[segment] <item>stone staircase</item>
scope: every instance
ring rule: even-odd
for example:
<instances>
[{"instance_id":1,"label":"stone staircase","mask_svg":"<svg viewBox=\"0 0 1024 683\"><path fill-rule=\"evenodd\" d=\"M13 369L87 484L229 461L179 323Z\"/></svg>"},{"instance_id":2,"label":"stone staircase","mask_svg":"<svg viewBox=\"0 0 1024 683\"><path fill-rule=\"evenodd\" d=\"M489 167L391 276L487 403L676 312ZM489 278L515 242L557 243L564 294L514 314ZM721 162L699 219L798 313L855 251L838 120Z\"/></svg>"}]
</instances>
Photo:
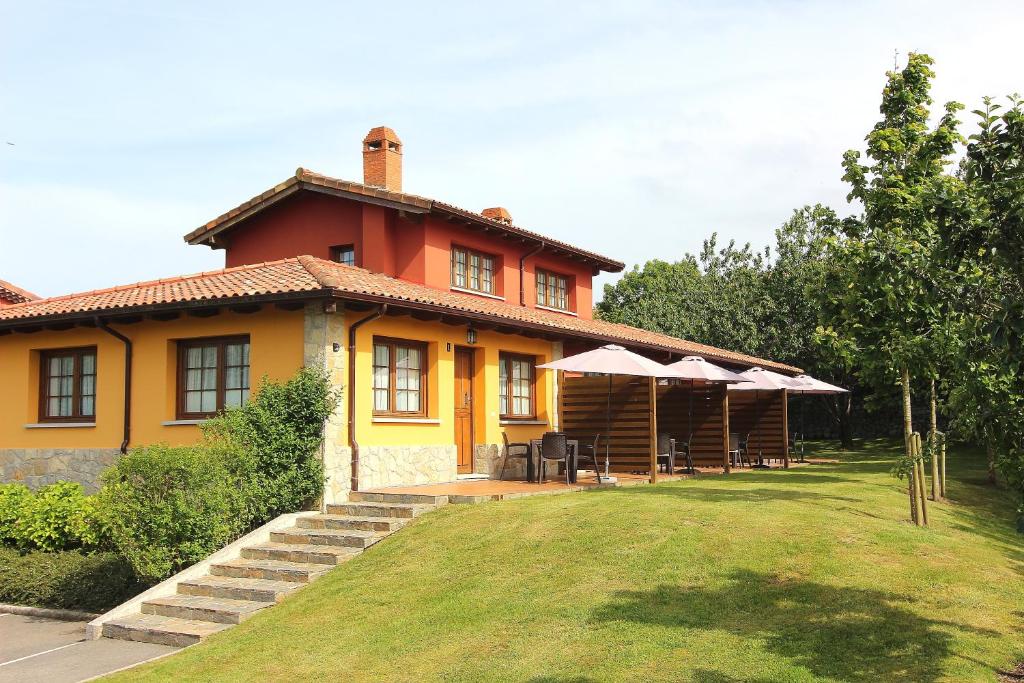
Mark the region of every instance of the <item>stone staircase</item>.
<instances>
[{"instance_id":1,"label":"stone staircase","mask_svg":"<svg viewBox=\"0 0 1024 683\"><path fill-rule=\"evenodd\" d=\"M448 502L445 496L355 492L347 503L328 506L326 514L299 517L294 527L271 532L269 541L241 548L239 557L210 564L208 576L178 581L175 593L141 602L140 613L113 619L102 624L102 636L106 637L178 646L191 645L214 633L224 630L281 601L288 595L396 531L420 515Z\"/></svg>"}]
</instances>

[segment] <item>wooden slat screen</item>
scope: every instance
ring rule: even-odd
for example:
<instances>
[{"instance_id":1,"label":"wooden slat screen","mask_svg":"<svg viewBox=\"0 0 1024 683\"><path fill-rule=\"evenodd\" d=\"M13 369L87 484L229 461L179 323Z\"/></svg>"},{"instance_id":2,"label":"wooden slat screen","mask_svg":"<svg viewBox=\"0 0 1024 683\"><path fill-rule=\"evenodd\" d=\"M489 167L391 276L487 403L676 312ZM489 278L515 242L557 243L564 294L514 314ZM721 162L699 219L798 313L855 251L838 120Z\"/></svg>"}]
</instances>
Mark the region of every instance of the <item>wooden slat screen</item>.
<instances>
[{"instance_id":1,"label":"wooden slat screen","mask_svg":"<svg viewBox=\"0 0 1024 683\"><path fill-rule=\"evenodd\" d=\"M725 384L694 384L692 388L692 428L691 453L696 466L720 466L723 461L722 401ZM679 385L660 386L658 396L658 423L660 432L667 432L679 441L687 441L691 434L690 407L691 386L685 382ZM682 468L686 464L676 462Z\"/></svg>"},{"instance_id":2,"label":"wooden slat screen","mask_svg":"<svg viewBox=\"0 0 1024 683\"><path fill-rule=\"evenodd\" d=\"M740 435L741 440L749 433L749 446L752 459L756 458L759 452L766 458L783 458L785 446L783 435L783 395L781 391L763 392L743 391L734 391L729 393L730 419L730 431Z\"/></svg>"},{"instance_id":3,"label":"wooden slat screen","mask_svg":"<svg viewBox=\"0 0 1024 683\"><path fill-rule=\"evenodd\" d=\"M610 435L606 426L609 402L609 380L608 376L594 377L581 377L565 376L560 391L561 427L572 440L591 441L596 433L602 434L602 439L610 438L611 452L610 456L611 470L618 472L648 472L650 468L650 445L649 426L650 404L647 379L615 376L611 378L610 408L612 417ZM600 454L603 463L604 445L602 441Z\"/></svg>"}]
</instances>

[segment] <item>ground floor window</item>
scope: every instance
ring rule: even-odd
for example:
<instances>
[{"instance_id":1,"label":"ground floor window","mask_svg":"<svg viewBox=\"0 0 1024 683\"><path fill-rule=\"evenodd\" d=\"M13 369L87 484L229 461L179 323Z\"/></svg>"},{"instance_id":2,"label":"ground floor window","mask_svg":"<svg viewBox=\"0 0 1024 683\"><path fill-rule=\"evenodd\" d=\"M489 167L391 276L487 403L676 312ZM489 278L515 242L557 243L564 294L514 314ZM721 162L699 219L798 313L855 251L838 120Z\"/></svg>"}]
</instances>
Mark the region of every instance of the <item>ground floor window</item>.
<instances>
[{"instance_id":1,"label":"ground floor window","mask_svg":"<svg viewBox=\"0 0 1024 683\"><path fill-rule=\"evenodd\" d=\"M41 353L41 365L40 376L41 380L39 422L79 421L92 423L95 419L96 381L96 347L86 347L85 348L50 350Z\"/></svg>"},{"instance_id":2,"label":"ground floor window","mask_svg":"<svg viewBox=\"0 0 1024 683\"><path fill-rule=\"evenodd\" d=\"M534 368L536 359L531 356L526 356L502 352L499 356L499 410L501 418L512 419L534 418L536 414L534 398Z\"/></svg>"},{"instance_id":3,"label":"ground floor window","mask_svg":"<svg viewBox=\"0 0 1024 683\"><path fill-rule=\"evenodd\" d=\"M421 342L376 337L374 341L373 354L373 382L374 414L386 416L425 416L426 412L425 394L427 382L426 344Z\"/></svg>"},{"instance_id":4,"label":"ground floor window","mask_svg":"<svg viewBox=\"0 0 1024 683\"><path fill-rule=\"evenodd\" d=\"M250 389L250 345L248 336L222 338L184 340L178 342L178 419L201 419L211 417L224 408L239 407L248 401Z\"/></svg>"}]
</instances>

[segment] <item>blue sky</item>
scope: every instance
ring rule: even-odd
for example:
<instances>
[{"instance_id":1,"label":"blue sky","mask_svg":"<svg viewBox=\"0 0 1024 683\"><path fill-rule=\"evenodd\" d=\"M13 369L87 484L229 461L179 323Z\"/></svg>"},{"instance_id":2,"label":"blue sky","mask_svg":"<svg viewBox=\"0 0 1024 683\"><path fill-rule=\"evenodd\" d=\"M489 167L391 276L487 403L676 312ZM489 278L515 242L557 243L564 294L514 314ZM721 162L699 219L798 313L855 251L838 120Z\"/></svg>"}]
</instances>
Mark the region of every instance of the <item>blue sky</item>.
<instances>
[{"instance_id":1,"label":"blue sky","mask_svg":"<svg viewBox=\"0 0 1024 683\"><path fill-rule=\"evenodd\" d=\"M340 2L266 3L0 2L0 277L45 296L221 267L224 253L183 245L181 235L287 177L300 165L337 177L361 180L360 140L370 127L389 124L404 140L405 190L475 209L503 204L518 224L626 261L630 265L653 258L678 259L712 233L763 246L795 207L819 201L848 212L840 167L842 151L859 146L875 120L885 70L892 67L894 50L929 52L937 61L936 100L959 99L973 109L983 95L1024 91L1019 32L1024 22L1024 5L1012 2L826 2L346 3Z\"/></svg>"}]
</instances>

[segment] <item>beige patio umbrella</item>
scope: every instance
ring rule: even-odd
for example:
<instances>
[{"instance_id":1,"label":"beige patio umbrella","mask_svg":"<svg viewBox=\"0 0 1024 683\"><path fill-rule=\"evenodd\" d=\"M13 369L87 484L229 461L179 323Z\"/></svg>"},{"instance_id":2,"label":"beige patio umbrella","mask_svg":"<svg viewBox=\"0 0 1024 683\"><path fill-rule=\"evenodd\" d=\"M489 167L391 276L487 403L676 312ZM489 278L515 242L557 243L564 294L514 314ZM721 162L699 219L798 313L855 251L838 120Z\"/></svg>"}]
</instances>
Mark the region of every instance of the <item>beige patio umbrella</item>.
<instances>
[{"instance_id":1,"label":"beige patio umbrella","mask_svg":"<svg viewBox=\"0 0 1024 683\"><path fill-rule=\"evenodd\" d=\"M790 390L794 393L813 395L833 395L850 392L846 389L820 380L806 374L802 374L792 378L797 387ZM798 462L806 462L804 451L805 429L805 410L804 401L800 401L800 415L801 433L799 457Z\"/></svg>"},{"instance_id":2,"label":"beige patio umbrella","mask_svg":"<svg viewBox=\"0 0 1024 683\"><path fill-rule=\"evenodd\" d=\"M690 383L688 416L687 457L691 458L690 451L693 433L693 396L695 381L733 384L738 383L746 383L751 381L736 373L709 362L702 357L693 355L687 356L680 360L667 366L683 372ZM693 474L692 459L689 468L689 473Z\"/></svg>"},{"instance_id":3,"label":"beige patio umbrella","mask_svg":"<svg viewBox=\"0 0 1024 683\"><path fill-rule=\"evenodd\" d=\"M760 414L759 391L768 391L791 390L797 387L793 378L756 366L740 374L749 381L745 383L728 386L728 391L755 391L755 413L754 432L757 438L758 446L758 464L753 466L757 468L769 468L763 463L762 450L762 443L760 427Z\"/></svg>"},{"instance_id":4,"label":"beige patio umbrella","mask_svg":"<svg viewBox=\"0 0 1024 683\"><path fill-rule=\"evenodd\" d=\"M686 375L679 370L669 367L630 351L620 345L610 344L602 347L537 366L537 368L586 373L595 373L608 375L608 389L606 413L606 450L605 477L610 479L610 440L612 375L618 375L645 377L650 378L652 386L656 378L674 378L685 379ZM656 462L651 471L652 481L656 478ZM650 437L656 441L656 433ZM656 444L652 444L652 450L656 450Z\"/></svg>"}]
</instances>

